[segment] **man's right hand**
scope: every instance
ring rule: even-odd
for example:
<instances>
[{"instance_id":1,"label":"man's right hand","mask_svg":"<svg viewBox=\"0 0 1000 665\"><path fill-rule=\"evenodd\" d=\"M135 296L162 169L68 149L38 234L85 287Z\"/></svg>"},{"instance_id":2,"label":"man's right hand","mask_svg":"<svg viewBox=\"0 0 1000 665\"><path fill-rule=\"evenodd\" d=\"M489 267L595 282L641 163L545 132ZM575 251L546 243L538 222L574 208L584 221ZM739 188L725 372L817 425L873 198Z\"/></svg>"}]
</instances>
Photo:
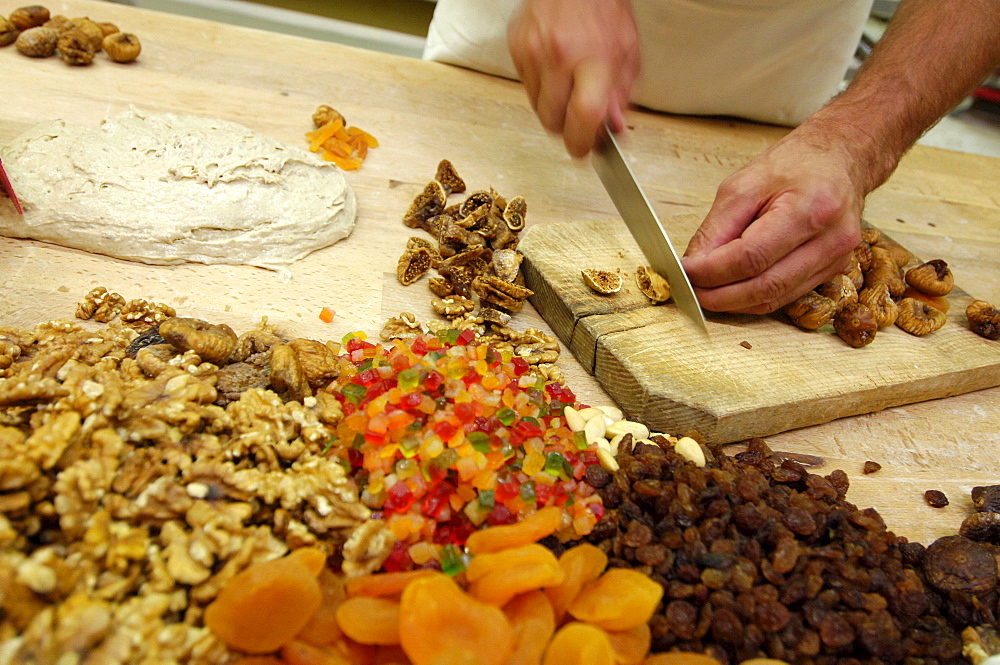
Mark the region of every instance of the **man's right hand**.
<instances>
[{"instance_id":1,"label":"man's right hand","mask_svg":"<svg viewBox=\"0 0 1000 665\"><path fill-rule=\"evenodd\" d=\"M633 14L628 0L527 0L511 22L508 31L508 47L533 107L546 130L562 135L568 152L572 157L583 158L593 149L599 131L606 119L614 133L624 129L624 110L639 69L639 42Z\"/></svg>"}]
</instances>

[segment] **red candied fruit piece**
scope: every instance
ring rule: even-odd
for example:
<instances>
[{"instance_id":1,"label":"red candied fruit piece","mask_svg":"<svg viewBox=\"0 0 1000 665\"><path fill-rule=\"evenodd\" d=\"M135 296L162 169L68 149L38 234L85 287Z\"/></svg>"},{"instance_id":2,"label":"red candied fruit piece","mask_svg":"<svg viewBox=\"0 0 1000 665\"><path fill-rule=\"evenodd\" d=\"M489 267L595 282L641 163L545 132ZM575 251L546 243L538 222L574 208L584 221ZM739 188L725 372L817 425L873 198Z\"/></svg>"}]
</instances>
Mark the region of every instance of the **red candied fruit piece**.
<instances>
[{"instance_id":1,"label":"red candied fruit piece","mask_svg":"<svg viewBox=\"0 0 1000 665\"><path fill-rule=\"evenodd\" d=\"M490 526L494 526L512 524L517 521L517 516L505 506L496 504L487 516L486 521Z\"/></svg>"},{"instance_id":2,"label":"red candied fruit piece","mask_svg":"<svg viewBox=\"0 0 1000 665\"><path fill-rule=\"evenodd\" d=\"M481 376L475 370L471 370L461 378L466 387L467 388L474 384L479 382Z\"/></svg>"},{"instance_id":3,"label":"red candied fruit piece","mask_svg":"<svg viewBox=\"0 0 1000 665\"><path fill-rule=\"evenodd\" d=\"M435 370L431 370L423 383L423 387L429 391L435 391L444 383L444 376Z\"/></svg>"},{"instance_id":4,"label":"red candied fruit piece","mask_svg":"<svg viewBox=\"0 0 1000 665\"><path fill-rule=\"evenodd\" d=\"M544 430L539 425L529 421L521 420L515 424L514 429L523 437L528 438L540 436Z\"/></svg>"},{"instance_id":5,"label":"red candied fruit piece","mask_svg":"<svg viewBox=\"0 0 1000 665\"><path fill-rule=\"evenodd\" d=\"M458 430L457 426L448 421L441 421L433 425L433 429L437 435L446 441L450 440L455 435Z\"/></svg>"},{"instance_id":6,"label":"red candied fruit piece","mask_svg":"<svg viewBox=\"0 0 1000 665\"><path fill-rule=\"evenodd\" d=\"M519 356L514 356L511 362L514 370L515 375L519 376L522 375L528 371L531 365L523 358Z\"/></svg>"},{"instance_id":7,"label":"red candied fruit piece","mask_svg":"<svg viewBox=\"0 0 1000 665\"><path fill-rule=\"evenodd\" d=\"M386 572L398 572L412 569L414 564L408 553L409 546L402 541L397 541L393 545L389 555L383 564L383 567Z\"/></svg>"},{"instance_id":8,"label":"red candied fruit piece","mask_svg":"<svg viewBox=\"0 0 1000 665\"><path fill-rule=\"evenodd\" d=\"M358 337L352 337L347 344L347 351L352 352L358 350L370 348L374 348L375 345Z\"/></svg>"},{"instance_id":9,"label":"red candied fruit piece","mask_svg":"<svg viewBox=\"0 0 1000 665\"><path fill-rule=\"evenodd\" d=\"M348 460L352 467L353 468L361 468L364 463L364 454L359 450L350 447L347 451Z\"/></svg>"},{"instance_id":10,"label":"red candied fruit piece","mask_svg":"<svg viewBox=\"0 0 1000 665\"><path fill-rule=\"evenodd\" d=\"M466 424L474 422L476 419L475 406L471 403L466 403L464 402L455 404L453 408L453 412L455 416L461 423Z\"/></svg>"},{"instance_id":11,"label":"red candied fruit piece","mask_svg":"<svg viewBox=\"0 0 1000 665\"><path fill-rule=\"evenodd\" d=\"M432 488L425 496L422 501L421 508L423 514L436 520L439 516L444 508L449 505L449 499L453 488L448 483L440 483Z\"/></svg>"},{"instance_id":12,"label":"red candied fruit piece","mask_svg":"<svg viewBox=\"0 0 1000 665\"><path fill-rule=\"evenodd\" d=\"M520 495L519 483L515 480L499 483L495 492L495 501L501 504L505 504L512 499Z\"/></svg>"},{"instance_id":13,"label":"red candied fruit piece","mask_svg":"<svg viewBox=\"0 0 1000 665\"><path fill-rule=\"evenodd\" d=\"M596 450L587 450L581 451L579 458L584 464L588 466L599 463L599 459Z\"/></svg>"},{"instance_id":14,"label":"red candied fruit piece","mask_svg":"<svg viewBox=\"0 0 1000 665\"><path fill-rule=\"evenodd\" d=\"M387 491L387 497L384 504L384 509L391 510L401 513L405 513L413 503L415 498L412 492L406 484L402 481L398 481Z\"/></svg>"},{"instance_id":15,"label":"red candied fruit piece","mask_svg":"<svg viewBox=\"0 0 1000 665\"><path fill-rule=\"evenodd\" d=\"M410 409L418 407L422 403L423 397L420 393L413 392L415 393L409 393L403 396L400 401L400 405L404 408Z\"/></svg>"},{"instance_id":16,"label":"red candied fruit piece","mask_svg":"<svg viewBox=\"0 0 1000 665\"><path fill-rule=\"evenodd\" d=\"M423 355L427 352L428 348L426 340L421 336L416 336L413 340L410 346L411 351L418 356Z\"/></svg>"},{"instance_id":17,"label":"red candied fruit piece","mask_svg":"<svg viewBox=\"0 0 1000 665\"><path fill-rule=\"evenodd\" d=\"M562 483L559 483L554 486L553 494L554 500L554 504L560 506L564 505L569 500L569 494ZM536 489L536 495L537 493L537 487Z\"/></svg>"},{"instance_id":18,"label":"red candied fruit piece","mask_svg":"<svg viewBox=\"0 0 1000 665\"><path fill-rule=\"evenodd\" d=\"M542 506L546 504L548 500L553 494L553 487L549 485L540 484L535 486L535 492L537 505Z\"/></svg>"},{"instance_id":19,"label":"red candied fruit piece","mask_svg":"<svg viewBox=\"0 0 1000 665\"><path fill-rule=\"evenodd\" d=\"M456 343L462 345L467 345L475 339L476 335L474 331L470 329L465 329L459 334L457 338Z\"/></svg>"},{"instance_id":20,"label":"red candied fruit piece","mask_svg":"<svg viewBox=\"0 0 1000 665\"><path fill-rule=\"evenodd\" d=\"M355 378L355 382L368 388L372 386L381 380L379 373L373 369L366 369L358 374Z\"/></svg>"},{"instance_id":21,"label":"red candied fruit piece","mask_svg":"<svg viewBox=\"0 0 1000 665\"><path fill-rule=\"evenodd\" d=\"M589 504L590 509L597 519L599 520L603 518L605 514L605 509L602 503L595 502Z\"/></svg>"}]
</instances>

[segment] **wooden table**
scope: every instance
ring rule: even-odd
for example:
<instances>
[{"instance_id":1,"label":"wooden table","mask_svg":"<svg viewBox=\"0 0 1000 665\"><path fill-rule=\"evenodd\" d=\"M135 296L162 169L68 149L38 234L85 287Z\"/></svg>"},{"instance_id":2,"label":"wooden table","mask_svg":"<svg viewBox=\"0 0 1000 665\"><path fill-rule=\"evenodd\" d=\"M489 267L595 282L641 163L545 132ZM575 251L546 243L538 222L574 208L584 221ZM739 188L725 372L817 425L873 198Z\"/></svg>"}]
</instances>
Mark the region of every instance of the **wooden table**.
<instances>
[{"instance_id":1,"label":"wooden table","mask_svg":"<svg viewBox=\"0 0 1000 665\"><path fill-rule=\"evenodd\" d=\"M75 0L48 4L53 13L111 21L141 37L144 52L134 65L115 65L102 56L91 67L72 68L57 59L35 60L22 57L11 47L0 49L4 88L0 104L0 143L5 143L36 122L59 118L92 125L132 104L141 109L206 115L239 122L279 139L302 146L315 106L328 103L381 141L360 170L346 175L359 197L357 228L349 238L297 264L290 282L262 269L227 266L146 266L27 241L0 238L0 325L29 326L47 319L72 317L77 302L91 287L102 285L130 299L140 297L170 303L183 313L228 323L241 332L265 315L287 334L333 340L354 329L376 335L386 317L408 310L430 319L429 294L424 285L402 288L395 278L395 264L410 233L399 221L415 194L432 178L439 159L449 158L472 188L494 187L505 196L524 195L529 203L528 224L615 217L614 208L589 165L568 159L560 142L542 131L518 84L458 68L105 3ZM954 532L971 508L969 493L973 485L1000 483L996 452L1000 447L1000 388L893 409L772 436L772 448L818 454L827 460L823 473L842 467L852 479L851 501L878 509L893 531L924 543ZM1000 304L1000 160L917 146L904 160L890 182L869 197L866 218L919 255L947 260L962 285L975 296ZM706 212L721 180L782 135L787 130L729 120L701 119L633 112L625 147L660 216ZM578 396L591 403L608 403L609 397L567 352L560 362ZM953 502L944 509L929 508L922 499L924 489L942 489ZM518 327L547 326L528 308L513 321ZM878 461L884 468L870 477L860 474L864 460ZM317 315L324 305L338 312L332 324L322 324Z\"/></svg>"}]
</instances>

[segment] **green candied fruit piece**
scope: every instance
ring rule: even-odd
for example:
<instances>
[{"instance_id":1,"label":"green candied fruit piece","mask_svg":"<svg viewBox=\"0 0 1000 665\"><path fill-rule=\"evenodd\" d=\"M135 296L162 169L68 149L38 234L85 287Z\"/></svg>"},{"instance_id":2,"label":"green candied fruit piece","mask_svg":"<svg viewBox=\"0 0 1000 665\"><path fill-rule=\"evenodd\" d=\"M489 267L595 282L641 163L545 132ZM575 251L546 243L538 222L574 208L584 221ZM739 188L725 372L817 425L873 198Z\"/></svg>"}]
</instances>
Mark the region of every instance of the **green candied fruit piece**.
<instances>
[{"instance_id":1,"label":"green candied fruit piece","mask_svg":"<svg viewBox=\"0 0 1000 665\"><path fill-rule=\"evenodd\" d=\"M478 501L481 508L492 508L495 504L495 490L480 490L478 496Z\"/></svg>"},{"instance_id":2,"label":"green candied fruit piece","mask_svg":"<svg viewBox=\"0 0 1000 665\"><path fill-rule=\"evenodd\" d=\"M526 482L522 483L519 490L521 499L528 503L535 502L537 499L535 489L535 483L531 480Z\"/></svg>"},{"instance_id":3,"label":"green candied fruit piece","mask_svg":"<svg viewBox=\"0 0 1000 665\"><path fill-rule=\"evenodd\" d=\"M346 383L341 389L341 393L350 400L353 404L358 405L367 393L367 388L358 384L352 383Z\"/></svg>"},{"instance_id":4,"label":"green candied fruit piece","mask_svg":"<svg viewBox=\"0 0 1000 665\"><path fill-rule=\"evenodd\" d=\"M449 544L442 547L441 554L441 571L451 576L453 576L464 571L466 567L465 561L454 545Z\"/></svg>"},{"instance_id":5,"label":"green candied fruit piece","mask_svg":"<svg viewBox=\"0 0 1000 665\"><path fill-rule=\"evenodd\" d=\"M584 431L573 432L573 442L575 446L578 450L586 450L589 445Z\"/></svg>"},{"instance_id":6,"label":"green candied fruit piece","mask_svg":"<svg viewBox=\"0 0 1000 665\"><path fill-rule=\"evenodd\" d=\"M572 476L572 468L564 455L557 451L553 451L546 454L546 459L543 469L549 474L555 476Z\"/></svg>"},{"instance_id":7,"label":"green candied fruit piece","mask_svg":"<svg viewBox=\"0 0 1000 665\"><path fill-rule=\"evenodd\" d=\"M476 451L486 454L492 452L492 448L489 434L481 431L475 431L467 433L466 438Z\"/></svg>"},{"instance_id":8,"label":"green candied fruit piece","mask_svg":"<svg viewBox=\"0 0 1000 665\"><path fill-rule=\"evenodd\" d=\"M497 412L496 417L503 425L508 426L514 423L517 418L517 413L508 407L504 407Z\"/></svg>"},{"instance_id":9,"label":"green candied fruit piece","mask_svg":"<svg viewBox=\"0 0 1000 665\"><path fill-rule=\"evenodd\" d=\"M397 374L398 386L401 390L408 391L415 389L419 385L421 373L419 369L410 368L401 371Z\"/></svg>"}]
</instances>

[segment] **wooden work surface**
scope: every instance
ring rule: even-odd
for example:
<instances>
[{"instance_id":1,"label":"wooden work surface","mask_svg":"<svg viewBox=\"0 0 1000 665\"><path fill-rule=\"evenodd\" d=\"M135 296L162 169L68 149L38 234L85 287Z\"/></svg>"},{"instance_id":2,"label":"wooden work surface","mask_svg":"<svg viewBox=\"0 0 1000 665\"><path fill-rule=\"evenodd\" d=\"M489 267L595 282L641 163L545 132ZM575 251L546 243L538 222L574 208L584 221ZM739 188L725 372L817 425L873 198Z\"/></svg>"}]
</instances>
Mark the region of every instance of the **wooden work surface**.
<instances>
[{"instance_id":1,"label":"wooden work surface","mask_svg":"<svg viewBox=\"0 0 1000 665\"><path fill-rule=\"evenodd\" d=\"M578 359L627 412L655 430L698 431L711 444L730 443L902 405L1000 386L1000 345L970 331L964 311L973 298L957 286L951 293L947 324L934 334L917 338L892 325L879 331L872 343L858 350L848 346L827 326L809 334L790 324L785 315L747 316L708 313L706 334L670 303L655 307L633 282L636 268L647 261L621 219L557 222L533 228L520 242L526 283L534 292L532 302ZM580 273L586 269L599 269L622 275L623 287L615 294L598 294L586 285ZM666 227L694 233L703 218L687 213L663 219ZM607 252L608 242L620 250Z\"/></svg>"},{"instance_id":2,"label":"wooden work surface","mask_svg":"<svg viewBox=\"0 0 1000 665\"><path fill-rule=\"evenodd\" d=\"M495 187L501 194L527 198L529 227L559 222L609 219L616 213L590 166L567 158L560 142L542 132L518 84L457 68L104 3L81 1L48 3L52 12L114 22L142 39L143 55L134 65L118 66L101 57L89 68L71 68L57 59L35 60L22 57L11 47L0 49L5 94L0 99L0 145L37 122L60 118L92 125L132 104L146 110L201 114L238 122L292 144L303 144L313 109L322 102L335 106L354 124L376 135L381 143L358 172L346 174L360 201L357 226L351 237L300 262L289 281L261 269L226 266L146 266L22 240L0 239L0 325L29 326L51 318L71 317L81 297L99 284L130 298L146 298L175 305L182 313L227 323L241 332L265 315L285 334L330 339L359 328L375 335L386 317L407 310L430 319L429 293L423 284L402 288L395 279L395 265L410 232L399 221L414 196L432 177L439 159L450 158L471 188ZM971 505L968 495L973 485L1000 483L995 454L1000 447L1000 389L991 389L835 421L768 437L773 448L817 454L827 459L823 473L842 467L853 480L848 497L861 506L875 506L895 532L925 542L955 532ZM964 287L978 297L1000 303L1000 160L919 147L906 157L891 181L870 197L865 217L921 257L946 259ZM778 138L787 130L727 120L697 119L633 112L624 146L658 213L665 218L682 213L705 214L722 179ZM584 402L601 403L611 399L568 352L560 362L571 385ZM953 503L941 511L925 506L921 493L931 488L943 490ZM548 326L528 307L513 320L517 327ZM884 469L868 477L859 473L864 460L878 461ZM324 305L337 311L333 324L324 324L316 317ZM870 354L872 373L880 372L877 343Z\"/></svg>"}]
</instances>

